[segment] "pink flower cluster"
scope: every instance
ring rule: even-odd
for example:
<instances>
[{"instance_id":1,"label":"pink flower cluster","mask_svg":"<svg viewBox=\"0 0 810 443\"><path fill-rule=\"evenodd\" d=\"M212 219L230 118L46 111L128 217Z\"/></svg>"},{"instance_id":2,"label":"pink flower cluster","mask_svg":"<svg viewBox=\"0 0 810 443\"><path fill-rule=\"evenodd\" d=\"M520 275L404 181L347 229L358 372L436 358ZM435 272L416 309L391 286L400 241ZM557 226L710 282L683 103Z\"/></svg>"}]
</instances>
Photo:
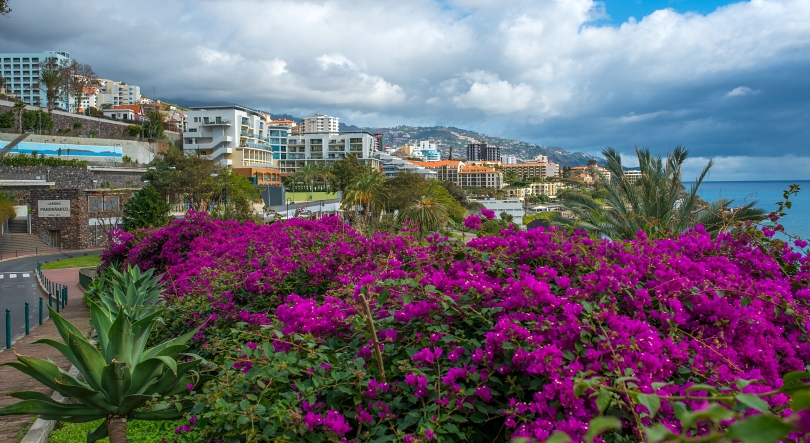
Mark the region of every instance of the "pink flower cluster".
<instances>
[{"instance_id":1,"label":"pink flower cluster","mask_svg":"<svg viewBox=\"0 0 810 443\"><path fill-rule=\"evenodd\" d=\"M559 430L581 440L590 418L598 413L594 398L574 396L574 380L588 373L613 379L632 375L643 392L683 396L694 382L733 386L736 379L765 379L765 384L749 386L747 393L782 386L780 374L803 369L810 361L810 259L787 246L774 258L743 236L722 235L714 239L700 228L673 239L653 240L640 233L635 240L616 242L558 230L504 231L502 236L473 239L465 247L436 236L423 246L407 236L382 235L365 238L335 218L316 221L294 220L267 226L214 221L196 214L152 233L125 252L114 252L128 263L157 267L164 275L170 297L212 300L220 316L206 328L224 327L246 311L282 324L284 334L310 334L320 340L357 333L368 361L372 359L368 334L351 327L360 312L359 296L366 293L375 319L389 325L378 333L384 357L406 343L418 343L409 363L390 364L388 384L373 380L364 387L365 398L380 400L391 392L407 392L419 399L435 398L434 402L461 415L474 414L476 403L499 405L510 436L543 439ZM374 419L371 408L353 406L349 411L308 412L304 420L311 431L322 428L343 436L350 428L343 415L366 424ZM502 389L508 377L532 387L519 397ZM663 403L658 420L674 429L676 424L672 407ZM770 399L775 409L788 407L784 397ZM443 333L427 332L436 325L450 325ZM488 324L478 336L468 335L482 324ZM672 383L655 391L653 382ZM425 376L436 373L435 383Z\"/></svg>"}]
</instances>

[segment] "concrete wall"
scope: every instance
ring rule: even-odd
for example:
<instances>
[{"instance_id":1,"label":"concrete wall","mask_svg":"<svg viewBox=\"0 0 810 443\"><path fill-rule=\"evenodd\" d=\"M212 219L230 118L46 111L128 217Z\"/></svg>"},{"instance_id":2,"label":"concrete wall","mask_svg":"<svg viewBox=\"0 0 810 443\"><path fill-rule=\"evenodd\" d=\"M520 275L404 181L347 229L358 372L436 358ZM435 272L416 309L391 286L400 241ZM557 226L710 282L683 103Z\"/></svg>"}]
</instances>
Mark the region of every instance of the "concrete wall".
<instances>
[{"instance_id":1,"label":"concrete wall","mask_svg":"<svg viewBox=\"0 0 810 443\"><path fill-rule=\"evenodd\" d=\"M134 163L137 160L139 164L145 164L151 162L157 153L166 149L168 145L163 142L150 142L133 139L112 139L90 138L73 137L58 135L40 135L32 134L27 137L23 143L27 142L46 143L69 147L69 145L110 146L120 146L123 156L129 156ZM9 142L16 138L19 134L7 133L0 133L0 141ZM97 163L91 159L88 160ZM105 163L100 160L99 163Z\"/></svg>"},{"instance_id":2,"label":"concrete wall","mask_svg":"<svg viewBox=\"0 0 810 443\"><path fill-rule=\"evenodd\" d=\"M67 135L89 138L90 133L94 132L94 138L108 138L120 140L136 140L137 138L125 136L125 132L128 126L135 123L126 123L118 122L103 118L88 117L78 114L73 114L61 111L54 111L52 116L54 123L53 134L56 134L58 130L70 129L67 133L58 135L58 136ZM180 133L168 131L164 131L167 139L173 142L175 146L182 147L182 137ZM9 101L0 100L0 113L13 109L14 103ZM30 110L42 110L47 112L47 107L42 108L28 105L25 109ZM74 123L81 123L81 128L74 128Z\"/></svg>"}]
</instances>

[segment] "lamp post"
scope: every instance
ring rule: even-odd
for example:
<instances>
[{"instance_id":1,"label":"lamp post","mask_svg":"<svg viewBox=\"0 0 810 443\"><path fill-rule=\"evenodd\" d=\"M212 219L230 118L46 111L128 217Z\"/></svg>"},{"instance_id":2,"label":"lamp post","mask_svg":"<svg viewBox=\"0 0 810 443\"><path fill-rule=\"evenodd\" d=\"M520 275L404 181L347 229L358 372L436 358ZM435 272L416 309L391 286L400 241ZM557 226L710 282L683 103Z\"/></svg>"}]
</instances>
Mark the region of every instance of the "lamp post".
<instances>
[{"instance_id":1,"label":"lamp post","mask_svg":"<svg viewBox=\"0 0 810 443\"><path fill-rule=\"evenodd\" d=\"M285 220L288 220L289 218L289 206L292 200L292 199L288 197L286 200L287 204L287 207L285 215Z\"/></svg>"}]
</instances>

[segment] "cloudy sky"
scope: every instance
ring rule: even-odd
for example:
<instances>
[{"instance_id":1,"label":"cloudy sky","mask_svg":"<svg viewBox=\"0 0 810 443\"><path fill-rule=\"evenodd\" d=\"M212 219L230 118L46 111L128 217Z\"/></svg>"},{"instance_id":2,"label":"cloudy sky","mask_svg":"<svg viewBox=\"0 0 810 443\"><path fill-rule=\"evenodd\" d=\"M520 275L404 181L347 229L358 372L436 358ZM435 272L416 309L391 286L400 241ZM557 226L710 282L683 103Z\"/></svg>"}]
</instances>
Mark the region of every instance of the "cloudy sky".
<instances>
[{"instance_id":1,"label":"cloudy sky","mask_svg":"<svg viewBox=\"0 0 810 443\"><path fill-rule=\"evenodd\" d=\"M342 122L361 126L452 125L499 136L596 154L608 144L630 154L635 144L662 153L680 144L691 150L693 169L710 157L718 161L710 179L804 179L810 168L810 1L804 0L528 0L421 0L269 1L173 0L125 2L104 0L11 0L11 18L0 18L0 52L52 50L68 51L79 61L91 64L99 75L140 85L145 95L205 102L226 102L302 116L316 111L339 116Z\"/></svg>"}]
</instances>

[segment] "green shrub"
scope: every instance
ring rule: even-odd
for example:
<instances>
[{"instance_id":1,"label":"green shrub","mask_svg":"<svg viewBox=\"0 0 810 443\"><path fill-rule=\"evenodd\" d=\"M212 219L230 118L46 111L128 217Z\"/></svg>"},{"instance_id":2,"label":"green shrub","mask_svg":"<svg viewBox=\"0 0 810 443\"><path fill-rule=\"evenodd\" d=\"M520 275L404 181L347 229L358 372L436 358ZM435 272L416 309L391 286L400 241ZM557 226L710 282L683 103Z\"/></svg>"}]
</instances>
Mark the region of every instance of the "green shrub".
<instances>
[{"instance_id":1,"label":"green shrub","mask_svg":"<svg viewBox=\"0 0 810 443\"><path fill-rule=\"evenodd\" d=\"M19 154L7 155L7 156L0 158L0 166L87 166L88 162L86 161L73 159L67 160L54 157L50 157L40 156L35 153L31 155L21 153Z\"/></svg>"},{"instance_id":2,"label":"green shrub","mask_svg":"<svg viewBox=\"0 0 810 443\"><path fill-rule=\"evenodd\" d=\"M173 430L188 423L184 420L166 421L143 421L137 420L128 422L127 427L128 439L133 442L146 443L159 443L165 438L167 442L188 443L199 441L187 433L175 434ZM79 424L63 423L61 428L52 432L49 437L49 443L72 443L86 441L87 432L91 432L101 424L101 420ZM109 439L105 438L99 441L107 443Z\"/></svg>"}]
</instances>

